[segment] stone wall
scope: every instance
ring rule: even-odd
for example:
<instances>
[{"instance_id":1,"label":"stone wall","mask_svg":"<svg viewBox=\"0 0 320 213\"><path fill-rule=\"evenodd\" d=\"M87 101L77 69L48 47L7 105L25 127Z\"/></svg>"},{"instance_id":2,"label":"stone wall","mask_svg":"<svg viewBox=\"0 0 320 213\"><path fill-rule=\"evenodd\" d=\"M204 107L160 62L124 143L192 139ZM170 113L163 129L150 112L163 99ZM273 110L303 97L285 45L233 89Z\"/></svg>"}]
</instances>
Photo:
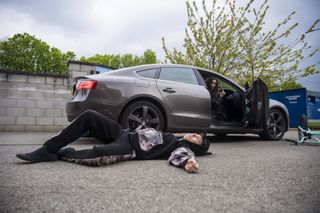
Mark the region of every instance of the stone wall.
<instances>
[{"instance_id":1,"label":"stone wall","mask_svg":"<svg viewBox=\"0 0 320 213\"><path fill-rule=\"evenodd\" d=\"M48 132L60 130L69 123L66 118L65 107L66 102L71 99L71 85L70 80L66 77L61 77L41 76L22 74L14 74L6 72L0 72L0 131L36 131L41 132L46 131Z\"/></svg>"},{"instance_id":2,"label":"stone wall","mask_svg":"<svg viewBox=\"0 0 320 213\"><path fill-rule=\"evenodd\" d=\"M0 70L0 131L6 131L55 132L59 131L69 123L66 116L65 109L65 105L72 97L71 92L73 84L73 78L80 76L84 76L98 73L97 70L98 67L110 68L102 66L98 64L73 61L68 62L68 75L66 76L41 75L27 74L16 72L15 73L10 70Z\"/></svg>"},{"instance_id":3,"label":"stone wall","mask_svg":"<svg viewBox=\"0 0 320 213\"><path fill-rule=\"evenodd\" d=\"M89 63L73 61L70 61L68 64L68 72L71 79L73 79L76 77L80 76L84 76L94 74L96 74L96 69L97 65L93 63Z\"/></svg>"}]
</instances>

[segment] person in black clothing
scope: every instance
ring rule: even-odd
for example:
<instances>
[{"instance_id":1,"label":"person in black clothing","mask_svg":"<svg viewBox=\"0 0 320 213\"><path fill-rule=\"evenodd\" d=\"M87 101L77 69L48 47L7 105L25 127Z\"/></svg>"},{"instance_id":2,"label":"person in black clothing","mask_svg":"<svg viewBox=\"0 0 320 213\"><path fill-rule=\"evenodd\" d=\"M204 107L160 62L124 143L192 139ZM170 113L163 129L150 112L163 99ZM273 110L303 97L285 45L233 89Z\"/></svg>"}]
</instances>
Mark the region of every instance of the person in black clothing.
<instances>
[{"instance_id":1,"label":"person in black clothing","mask_svg":"<svg viewBox=\"0 0 320 213\"><path fill-rule=\"evenodd\" d=\"M151 159L157 159L167 157L170 164L174 166L183 168L188 172L192 173L197 171L199 166L195 159L195 155L202 155L206 154L210 146L210 142L206 140L205 135L195 134L197 133L187 134L182 138L179 138L170 133L162 133L151 128L143 129L133 132L125 130L116 122L93 110L87 110L81 114L63 130L45 142L41 148L29 153L20 153L16 155L20 159L31 162L41 162L54 161L59 159L81 164L93 166L99 166L106 165L130 159L146 160ZM77 151L73 148L63 148L83 135L87 130L94 137L104 143L103 145L97 145L90 149L79 150Z\"/></svg>"},{"instance_id":2,"label":"person in black clothing","mask_svg":"<svg viewBox=\"0 0 320 213\"><path fill-rule=\"evenodd\" d=\"M212 76L210 76L206 81L207 87L209 91L211 98L211 105L213 114L215 119L220 120L229 120L228 112L226 108L224 107L223 103L223 99L225 95L225 93L223 89L219 87L219 84L218 79Z\"/></svg>"}]
</instances>

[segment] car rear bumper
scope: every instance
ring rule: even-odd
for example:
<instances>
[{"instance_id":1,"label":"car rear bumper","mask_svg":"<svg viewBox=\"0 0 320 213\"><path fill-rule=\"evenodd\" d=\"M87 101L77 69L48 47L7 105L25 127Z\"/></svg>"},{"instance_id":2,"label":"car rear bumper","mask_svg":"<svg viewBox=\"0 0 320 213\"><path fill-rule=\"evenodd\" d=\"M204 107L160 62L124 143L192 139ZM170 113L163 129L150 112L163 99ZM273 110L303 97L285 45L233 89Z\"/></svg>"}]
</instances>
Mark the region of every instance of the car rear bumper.
<instances>
[{"instance_id":1,"label":"car rear bumper","mask_svg":"<svg viewBox=\"0 0 320 213\"><path fill-rule=\"evenodd\" d=\"M92 106L87 104L83 102L67 102L66 107L66 112L68 121L72 122L71 121L73 120L83 112L86 110L91 109L92 109Z\"/></svg>"},{"instance_id":2,"label":"car rear bumper","mask_svg":"<svg viewBox=\"0 0 320 213\"><path fill-rule=\"evenodd\" d=\"M119 108L118 106L104 105L99 103L84 101L86 102L79 101L71 101L66 103L66 112L68 121L72 121L73 120L83 112L89 109L92 110L99 112L105 116L117 121L119 120Z\"/></svg>"}]
</instances>

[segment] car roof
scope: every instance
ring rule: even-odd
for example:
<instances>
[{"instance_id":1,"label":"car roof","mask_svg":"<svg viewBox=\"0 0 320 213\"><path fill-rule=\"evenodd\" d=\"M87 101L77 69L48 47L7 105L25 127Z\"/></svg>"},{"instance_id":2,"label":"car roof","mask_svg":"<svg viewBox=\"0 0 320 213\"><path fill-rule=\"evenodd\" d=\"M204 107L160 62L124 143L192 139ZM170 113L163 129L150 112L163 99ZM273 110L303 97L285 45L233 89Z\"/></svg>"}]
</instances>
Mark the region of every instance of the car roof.
<instances>
[{"instance_id":1,"label":"car roof","mask_svg":"<svg viewBox=\"0 0 320 213\"><path fill-rule=\"evenodd\" d=\"M156 68L169 67L174 67L189 68L194 69L201 70L209 72L212 72L225 78L226 77L212 70L204 68L198 67L192 65L178 64L144 64L146 65L141 65L129 67L118 69L112 71L126 71L130 70L135 71L146 69Z\"/></svg>"}]
</instances>

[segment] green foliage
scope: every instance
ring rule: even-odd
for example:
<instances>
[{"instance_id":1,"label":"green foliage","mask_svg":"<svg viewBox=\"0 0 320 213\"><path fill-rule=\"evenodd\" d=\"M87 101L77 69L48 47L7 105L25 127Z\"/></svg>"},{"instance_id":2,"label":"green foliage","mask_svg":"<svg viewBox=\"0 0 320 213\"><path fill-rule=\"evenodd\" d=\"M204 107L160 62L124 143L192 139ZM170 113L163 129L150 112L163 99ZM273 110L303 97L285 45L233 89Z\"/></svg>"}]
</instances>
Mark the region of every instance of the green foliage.
<instances>
[{"instance_id":1,"label":"green foliage","mask_svg":"<svg viewBox=\"0 0 320 213\"><path fill-rule=\"evenodd\" d=\"M140 57L140 64L150 64L157 63L156 53L149 49L148 49L142 54L144 55Z\"/></svg>"},{"instance_id":2,"label":"green foliage","mask_svg":"<svg viewBox=\"0 0 320 213\"><path fill-rule=\"evenodd\" d=\"M67 62L76 58L74 53L70 51L63 53L58 49L50 46L46 43L27 33L22 34L15 34L13 37L6 39L0 41L0 68L3 68L11 70L27 72L28 73L35 73L58 74L67 74Z\"/></svg>"},{"instance_id":3,"label":"green foliage","mask_svg":"<svg viewBox=\"0 0 320 213\"><path fill-rule=\"evenodd\" d=\"M246 82L251 83L258 77L264 80L268 85L270 90L287 89L295 88L301 86L295 82L299 78L320 72L315 68L320 62L303 67L301 64L308 59L319 57L319 49L311 47L306 41L307 33L315 33L318 24L320 20L316 20L308 30L290 44L286 43L293 30L298 26L298 23L291 24L290 21L296 12L291 13L272 30L268 31L265 30L265 18L269 9L268 0L256 2L257 7L253 7L254 0L249 1L244 7L238 7L235 0L225 0L224 6L220 7L217 4L217 0L213 0L209 8L205 0L203 0L200 10L195 2L186 1L188 19L184 42L184 51L180 51L175 48L169 50L165 43L165 38L162 39L164 49L166 57L166 62L184 64L189 64L210 69L227 76L233 79L243 86Z\"/></svg>"},{"instance_id":4,"label":"green foliage","mask_svg":"<svg viewBox=\"0 0 320 213\"><path fill-rule=\"evenodd\" d=\"M157 59L156 54L155 52L149 49L147 49L143 54L143 55L139 57L140 56L129 54L119 55L107 54L103 55L97 54L92 57L87 58L83 57L80 58L80 61L85 62L90 62L100 64L111 67L116 68L120 68L133 66L145 64L152 64L157 63Z\"/></svg>"},{"instance_id":5,"label":"green foliage","mask_svg":"<svg viewBox=\"0 0 320 213\"><path fill-rule=\"evenodd\" d=\"M300 88L304 87L301 84L296 82L292 80L285 80L287 81L283 81L280 85L276 85L278 86L276 87L269 88L270 92L277 91L287 90Z\"/></svg>"},{"instance_id":6,"label":"green foliage","mask_svg":"<svg viewBox=\"0 0 320 213\"><path fill-rule=\"evenodd\" d=\"M67 65L69 60L73 60L77 57L73 52L69 51L65 53L54 47L50 47L47 43L38 39L34 36L32 36L27 33L16 34L11 38L0 40L0 68L16 71L20 71L28 73L65 74L67 74ZM132 55L133 54L116 55L108 54L104 55L96 54L95 56L87 58L81 57L80 61L87 62L91 62L117 68L128 67L137 65L157 63L156 53L148 48L142 56Z\"/></svg>"}]
</instances>

